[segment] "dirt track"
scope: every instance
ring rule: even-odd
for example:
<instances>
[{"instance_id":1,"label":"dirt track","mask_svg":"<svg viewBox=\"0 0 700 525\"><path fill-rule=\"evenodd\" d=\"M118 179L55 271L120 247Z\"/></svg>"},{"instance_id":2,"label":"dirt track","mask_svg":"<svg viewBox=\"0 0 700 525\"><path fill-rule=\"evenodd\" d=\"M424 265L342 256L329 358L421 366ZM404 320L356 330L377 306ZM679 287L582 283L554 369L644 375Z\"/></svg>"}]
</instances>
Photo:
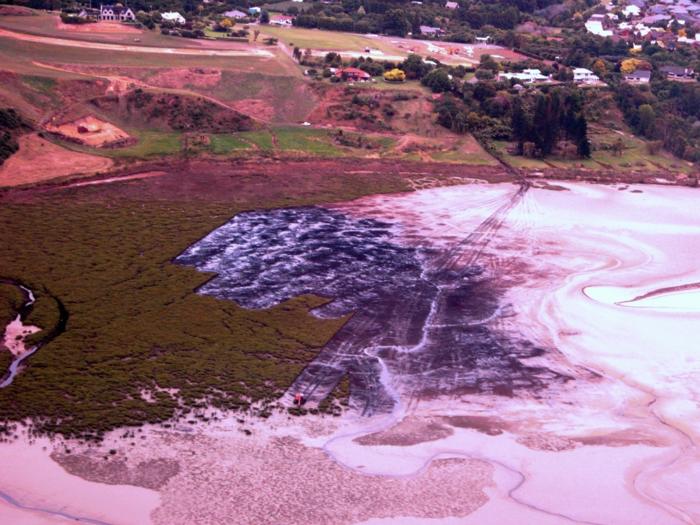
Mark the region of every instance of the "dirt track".
<instances>
[{"instance_id":1,"label":"dirt track","mask_svg":"<svg viewBox=\"0 0 700 525\"><path fill-rule=\"evenodd\" d=\"M0 37L12 38L18 40L50 45L109 51L175 55L204 56L239 57L253 57L270 58L274 56L272 52L258 49L196 49L184 48L152 47L133 45L113 44L83 41L60 38L33 35L15 32L0 28Z\"/></svg>"},{"instance_id":2,"label":"dirt track","mask_svg":"<svg viewBox=\"0 0 700 525\"><path fill-rule=\"evenodd\" d=\"M20 137L20 150L9 158L0 168L0 187L9 186L15 186L40 182L61 177L83 174L91 175L107 170L112 167L113 163L111 159L72 151L58 146L39 137L35 134L31 134Z\"/></svg>"}]
</instances>

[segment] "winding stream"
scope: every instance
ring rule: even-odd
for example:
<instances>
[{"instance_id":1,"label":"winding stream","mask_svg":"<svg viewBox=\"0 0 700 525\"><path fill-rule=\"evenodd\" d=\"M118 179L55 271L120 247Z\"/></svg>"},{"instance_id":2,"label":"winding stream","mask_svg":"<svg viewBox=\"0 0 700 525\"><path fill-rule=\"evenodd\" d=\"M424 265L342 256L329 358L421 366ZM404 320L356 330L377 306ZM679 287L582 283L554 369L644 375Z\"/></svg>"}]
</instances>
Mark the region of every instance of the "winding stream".
<instances>
[{"instance_id":1,"label":"winding stream","mask_svg":"<svg viewBox=\"0 0 700 525\"><path fill-rule=\"evenodd\" d=\"M3 375L0 384L0 388L4 388L10 385L18 373L22 362L38 350L41 345L39 344L26 348L24 341L25 337L40 330L39 328L32 325L25 325L22 320L22 313L19 313L13 321L6 327L4 335L6 348L15 348L13 354L15 356L8 369ZM33 291L28 288L18 283L12 283L23 291L26 298L25 302L20 309L20 312L27 312L36 301Z\"/></svg>"}]
</instances>

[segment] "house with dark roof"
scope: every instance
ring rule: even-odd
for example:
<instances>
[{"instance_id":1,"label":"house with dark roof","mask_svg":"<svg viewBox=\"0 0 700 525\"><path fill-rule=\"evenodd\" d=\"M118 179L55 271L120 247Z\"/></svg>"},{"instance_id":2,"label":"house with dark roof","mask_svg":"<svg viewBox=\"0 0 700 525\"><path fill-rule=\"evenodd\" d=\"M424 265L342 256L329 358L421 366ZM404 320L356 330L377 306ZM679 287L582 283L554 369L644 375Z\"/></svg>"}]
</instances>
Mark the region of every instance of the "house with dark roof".
<instances>
[{"instance_id":1,"label":"house with dark roof","mask_svg":"<svg viewBox=\"0 0 700 525\"><path fill-rule=\"evenodd\" d=\"M695 74L694 69L687 67L672 65L663 66L659 69L665 76L669 80L691 80L695 78Z\"/></svg>"},{"instance_id":2,"label":"house with dark roof","mask_svg":"<svg viewBox=\"0 0 700 525\"><path fill-rule=\"evenodd\" d=\"M650 82L651 76L651 72L644 70L638 70L629 74L625 74L623 78L625 82L632 84L646 84Z\"/></svg>"},{"instance_id":3,"label":"house with dark roof","mask_svg":"<svg viewBox=\"0 0 700 525\"><path fill-rule=\"evenodd\" d=\"M440 36L444 34L445 32L442 28L423 25L421 25L420 28L420 32L422 35L431 36Z\"/></svg>"}]
</instances>

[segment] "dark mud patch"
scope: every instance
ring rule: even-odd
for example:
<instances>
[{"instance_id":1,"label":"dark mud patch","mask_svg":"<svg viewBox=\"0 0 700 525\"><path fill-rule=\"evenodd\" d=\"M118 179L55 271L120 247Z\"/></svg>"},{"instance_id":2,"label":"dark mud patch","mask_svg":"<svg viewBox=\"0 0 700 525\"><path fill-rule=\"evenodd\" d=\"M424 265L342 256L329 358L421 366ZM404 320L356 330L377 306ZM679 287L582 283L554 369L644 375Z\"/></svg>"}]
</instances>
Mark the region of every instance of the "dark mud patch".
<instances>
[{"instance_id":1,"label":"dark mud patch","mask_svg":"<svg viewBox=\"0 0 700 525\"><path fill-rule=\"evenodd\" d=\"M485 393L512 397L522 391L535 391L572 378L540 366L526 366L526 359L543 355L545 350L524 339L519 339L494 329L491 322L502 314L505 281L477 261L490 235L499 226L499 217L489 217L474 235L468 232L444 253L426 244L405 247L396 240L395 224L373 219L350 217L338 211L317 206L242 213L186 250L175 262L192 265L202 271L216 274L198 292L235 301L245 308L268 308L298 295L311 294L333 300L313 312L320 317L351 317L297 378L287 395L302 394L311 407L323 401L346 374L350 380L350 405L367 415L392 411L399 399ZM507 201L500 209L509 210L512 201Z\"/></svg>"},{"instance_id":2,"label":"dark mud patch","mask_svg":"<svg viewBox=\"0 0 700 525\"><path fill-rule=\"evenodd\" d=\"M485 434L492 435L499 435L509 428L505 422L486 416L461 415L459 416L446 416L442 418L444 422L454 427L461 428L473 429Z\"/></svg>"},{"instance_id":3,"label":"dark mud patch","mask_svg":"<svg viewBox=\"0 0 700 525\"><path fill-rule=\"evenodd\" d=\"M92 455L80 454L52 453L51 457L69 473L80 477L89 481L115 485L132 485L156 490L162 487L174 476L180 472L180 463L174 459L164 458L147 460L131 466L126 459L110 455L97 457Z\"/></svg>"},{"instance_id":4,"label":"dark mud patch","mask_svg":"<svg viewBox=\"0 0 700 525\"><path fill-rule=\"evenodd\" d=\"M450 427L442 424L438 421L430 420L423 420L416 418L409 417L387 430L370 434L354 439L354 442L366 446L410 446L426 442L434 441L446 438L450 436L454 433Z\"/></svg>"}]
</instances>

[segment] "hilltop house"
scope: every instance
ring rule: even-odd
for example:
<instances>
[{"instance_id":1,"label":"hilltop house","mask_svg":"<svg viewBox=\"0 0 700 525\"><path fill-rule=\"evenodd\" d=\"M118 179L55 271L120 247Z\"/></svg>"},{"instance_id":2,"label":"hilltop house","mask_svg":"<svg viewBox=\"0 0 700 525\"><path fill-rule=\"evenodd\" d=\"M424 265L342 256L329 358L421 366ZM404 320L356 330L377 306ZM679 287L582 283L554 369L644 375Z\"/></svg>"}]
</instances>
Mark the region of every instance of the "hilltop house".
<instances>
[{"instance_id":1,"label":"hilltop house","mask_svg":"<svg viewBox=\"0 0 700 525\"><path fill-rule=\"evenodd\" d=\"M660 71L665 75L668 80L692 80L696 74L692 68L672 65L660 67Z\"/></svg>"},{"instance_id":2,"label":"hilltop house","mask_svg":"<svg viewBox=\"0 0 700 525\"><path fill-rule=\"evenodd\" d=\"M119 5L101 5L100 8L99 19L102 21L119 21L123 22L128 21L135 21L136 18L134 13L130 8Z\"/></svg>"},{"instance_id":3,"label":"hilltop house","mask_svg":"<svg viewBox=\"0 0 700 525\"><path fill-rule=\"evenodd\" d=\"M166 21L176 23L182 25L186 24L186 19L178 12L166 12L161 14L161 18Z\"/></svg>"},{"instance_id":4,"label":"hilltop house","mask_svg":"<svg viewBox=\"0 0 700 525\"><path fill-rule=\"evenodd\" d=\"M584 83L586 84L599 82L600 78L590 70L585 68L573 68L574 82L577 83Z\"/></svg>"},{"instance_id":5,"label":"hilltop house","mask_svg":"<svg viewBox=\"0 0 700 525\"><path fill-rule=\"evenodd\" d=\"M644 70L638 70L632 73L624 75L624 81L631 84L646 84L650 82L651 76L651 72Z\"/></svg>"}]
</instances>

